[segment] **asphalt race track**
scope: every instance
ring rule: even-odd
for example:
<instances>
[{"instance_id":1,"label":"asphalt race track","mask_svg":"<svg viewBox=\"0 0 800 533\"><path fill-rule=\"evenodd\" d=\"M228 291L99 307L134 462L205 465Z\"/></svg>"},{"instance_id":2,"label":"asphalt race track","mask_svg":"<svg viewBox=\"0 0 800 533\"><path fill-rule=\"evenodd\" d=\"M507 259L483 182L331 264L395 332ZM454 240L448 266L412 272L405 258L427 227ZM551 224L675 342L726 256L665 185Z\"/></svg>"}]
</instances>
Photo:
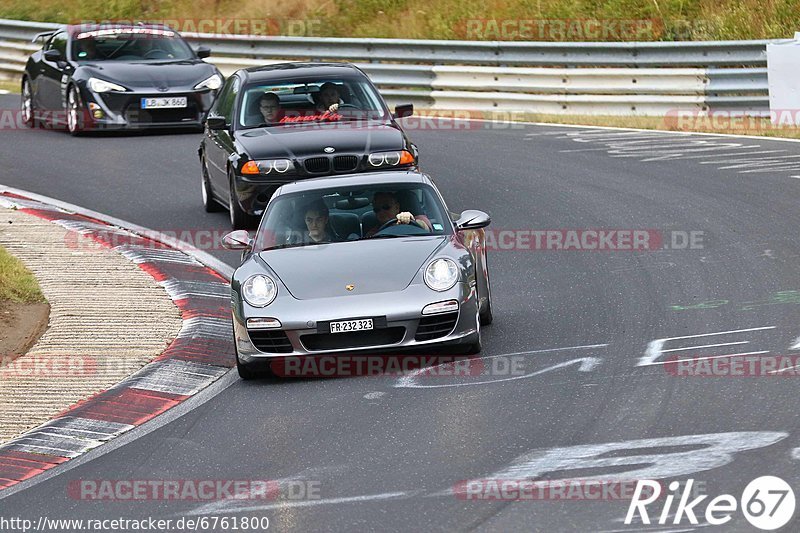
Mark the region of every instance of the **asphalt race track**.
<instances>
[{"instance_id":1,"label":"asphalt race track","mask_svg":"<svg viewBox=\"0 0 800 533\"><path fill-rule=\"evenodd\" d=\"M514 354L524 371L512 377L499 371L479 377L375 377L247 382L237 380L183 416L127 444L0 501L3 516L66 518L178 518L186 516L267 516L275 530L459 531L463 530L584 531L755 531L738 510L724 527L706 524L703 512L709 499L727 493L738 499L751 479L774 474L800 489L800 427L796 404L798 385L793 370L758 377L676 376L665 363L670 356L705 357L734 354L800 356L800 209L800 143L534 125L493 127L475 122L469 129L413 129L408 133L420 149L423 169L434 177L452 211L474 208L490 212L495 235L510 230L490 255L495 322L484 330L484 357ZM160 231L228 230L227 213L204 214L200 201L197 134L114 135L73 138L59 131L0 130L0 183L53 197ZM509 479L692 480L710 496L696 508L700 523L657 524L664 499L648 508L653 524L623 525L628 502L611 498L575 501L473 500L453 488L465 480ZM209 479L306 481L319 488L320 499L196 501L86 501L69 497L68 483L77 480ZM524 230L642 229L661 236L664 245L650 251L525 249ZM235 267L238 254L214 249L212 253ZM0 96L0 108L16 108L18 96ZM694 248L681 246L687 234L695 236ZM798 531L797 519L784 530Z\"/></svg>"}]
</instances>

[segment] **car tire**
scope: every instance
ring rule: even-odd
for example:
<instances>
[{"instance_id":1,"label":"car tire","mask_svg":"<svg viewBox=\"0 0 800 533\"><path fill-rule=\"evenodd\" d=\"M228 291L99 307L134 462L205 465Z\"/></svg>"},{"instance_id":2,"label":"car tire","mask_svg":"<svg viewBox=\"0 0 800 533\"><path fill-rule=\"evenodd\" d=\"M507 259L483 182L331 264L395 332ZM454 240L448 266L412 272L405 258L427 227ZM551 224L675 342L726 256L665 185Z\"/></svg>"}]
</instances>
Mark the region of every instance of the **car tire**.
<instances>
[{"instance_id":1,"label":"car tire","mask_svg":"<svg viewBox=\"0 0 800 533\"><path fill-rule=\"evenodd\" d=\"M487 256L484 248L483 255L483 266L486 273L486 287L487 291L485 307L481 309L479 316L480 324L483 325L490 325L493 320L493 316L491 295L490 278L489 274Z\"/></svg>"},{"instance_id":2,"label":"car tire","mask_svg":"<svg viewBox=\"0 0 800 533\"><path fill-rule=\"evenodd\" d=\"M229 208L231 224L233 230L247 229L251 229L257 226L259 219L257 217L250 215L243 211L235 197L235 189L233 172L229 170L229 184L230 190L229 199Z\"/></svg>"},{"instance_id":3,"label":"car tire","mask_svg":"<svg viewBox=\"0 0 800 533\"><path fill-rule=\"evenodd\" d=\"M211 213L216 212L220 212L224 210L224 207L215 200L212 193L206 161L204 156L201 160L202 171L201 182L201 193L205 212Z\"/></svg>"},{"instance_id":4,"label":"car tire","mask_svg":"<svg viewBox=\"0 0 800 533\"><path fill-rule=\"evenodd\" d=\"M33 100L32 91L28 78L27 77L22 80L21 95L21 110L23 123L28 127L34 128L36 120L35 113L35 108Z\"/></svg>"},{"instance_id":5,"label":"car tire","mask_svg":"<svg viewBox=\"0 0 800 533\"><path fill-rule=\"evenodd\" d=\"M253 369L251 365L244 363L242 363L237 354L236 359L236 363L237 371L241 379L247 381L258 379L264 375Z\"/></svg>"},{"instance_id":6,"label":"car tire","mask_svg":"<svg viewBox=\"0 0 800 533\"><path fill-rule=\"evenodd\" d=\"M84 121L84 108L79 94L75 86L71 86L68 90L66 106L65 110L66 114L68 132L73 136L79 136L83 134L85 126Z\"/></svg>"}]
</instances>

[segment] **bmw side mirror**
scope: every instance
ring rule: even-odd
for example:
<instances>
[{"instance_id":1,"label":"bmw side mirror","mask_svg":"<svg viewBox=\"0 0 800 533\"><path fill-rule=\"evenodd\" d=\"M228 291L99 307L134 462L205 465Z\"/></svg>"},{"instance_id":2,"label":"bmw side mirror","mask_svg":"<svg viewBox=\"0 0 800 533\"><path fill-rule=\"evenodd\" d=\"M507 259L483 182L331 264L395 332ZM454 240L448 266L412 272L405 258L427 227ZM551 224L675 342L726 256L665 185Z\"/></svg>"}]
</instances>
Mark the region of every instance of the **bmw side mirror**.
<instances>
[{"instance_id":1,"label":"bmw side mirror","mask_svg":"<svg viewBox=\"0 0 800 533\"><path fill-rule=\"evenodd\" d=\"M455 223L457 230L472 230L487 227L491 221L490 216L484 212L476 210L467 210L462 212L459 218Z\"/></svg>"},{"instance_id":2,"label":"bmw side mirror","mask_svg":"<svg viewBox=\"0 0 800 533\"><path fill-rule=\"evenodd\" d=\"M414 108L413 104L404 104L395 106L395 110L393 114L394 118L402 118L412 116Z\"/></svg>"},{"instance_id":3,"label":"bmw side mirror","mask_svg":"<svg viewBox=\"0 0 800 533\"><path fill-rule=\"evenodd\" d=\"M44 59L50 62L55 62L53 63L61 62L63 59L62 55L59 50L53 49L45 51L43 55Z\"/></svg>"},{"instance_id":4,"label":"bmw side mirror","mask_svg":"<svg viewBox=\"0 0 800 533\"><path fill-rule=\"evenodd\" d=\"M205 46L199 46L196 50L196 54L198 58L202 59L207 58L211 56L211 49Z\"/></svg>"},{"instance_id":5,"label":"bmw side mirror","mask_svg":"<svg viewBox=\"0 0 800 533\"><path fill-rule=\"evenodd\" d=\"M225 235L222 240L222 244L225 249L232 250L241 250L245 251L250 249L252 245L252 241L247 230L236 230Z\"/></svg>"},{"instance_id":6,"label":"bmw side mirror","mask_svg":"<svg viewBox=\"0 0 800 533\"><path fill-rule=\"evenodd\" d=\"M207 125L210 130L223 130L227 129L228 125L226 121L225 117L213 116L209 116L206 120Z\"/></svg>"}]
</instances>

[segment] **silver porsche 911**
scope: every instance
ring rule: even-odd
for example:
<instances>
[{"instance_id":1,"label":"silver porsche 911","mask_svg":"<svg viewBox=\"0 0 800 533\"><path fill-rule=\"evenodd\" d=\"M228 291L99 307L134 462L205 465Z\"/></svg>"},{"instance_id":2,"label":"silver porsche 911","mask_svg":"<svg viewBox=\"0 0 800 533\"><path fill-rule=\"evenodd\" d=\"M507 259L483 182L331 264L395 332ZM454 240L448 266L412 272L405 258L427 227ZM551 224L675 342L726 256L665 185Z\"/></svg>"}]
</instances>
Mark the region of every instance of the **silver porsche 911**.
<instances>
[{"instance_id":1,"label":"silver porsche 911","mask_svg":"<svg viewBox=\"0 0 800 533\"><path fill-rule=\"evenodd\" d=\"M403 349L425 350L446 346L462 354L478 353L481 348L481 325L492 322L492 309L484 230L491 220L486 213L471 210L452 216L429 176L421 173L397 171L311 179L284 185L275 192L266 209L254 239L244 229L227 234L222 242L228 249L243 250L243 263L235 272L231 282L235 347L239 374L246 380L265 374L276 358Z\"/></svg>"}]
</instances>

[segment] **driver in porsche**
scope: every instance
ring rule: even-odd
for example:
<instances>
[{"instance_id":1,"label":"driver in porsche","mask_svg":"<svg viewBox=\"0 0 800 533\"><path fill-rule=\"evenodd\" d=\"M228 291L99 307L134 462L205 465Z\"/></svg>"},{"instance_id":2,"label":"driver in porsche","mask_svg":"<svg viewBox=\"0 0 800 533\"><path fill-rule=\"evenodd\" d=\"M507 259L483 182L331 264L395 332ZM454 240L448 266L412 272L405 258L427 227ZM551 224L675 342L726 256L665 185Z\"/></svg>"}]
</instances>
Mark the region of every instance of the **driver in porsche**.
<instances>
[{"instance_id":1,"label":"driver in porsche","mask_svg":"<svg viewBox=\"0 0 800 533\"><path fill-rule=\"evenodd\" d=\"M373 210L379 224L367 231L365 237L373 237L385 224L394 219L397 224L413 224L418 226L428 232L432 231L432 225L429 219L424 215L420 214L416 216L407 211L400 211L401 207L399 201L394 193L386 191L387 192L376 192L373 198Z\"/></svg>"}]
</instances>

